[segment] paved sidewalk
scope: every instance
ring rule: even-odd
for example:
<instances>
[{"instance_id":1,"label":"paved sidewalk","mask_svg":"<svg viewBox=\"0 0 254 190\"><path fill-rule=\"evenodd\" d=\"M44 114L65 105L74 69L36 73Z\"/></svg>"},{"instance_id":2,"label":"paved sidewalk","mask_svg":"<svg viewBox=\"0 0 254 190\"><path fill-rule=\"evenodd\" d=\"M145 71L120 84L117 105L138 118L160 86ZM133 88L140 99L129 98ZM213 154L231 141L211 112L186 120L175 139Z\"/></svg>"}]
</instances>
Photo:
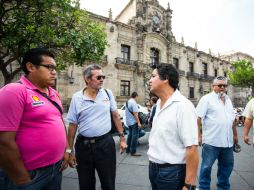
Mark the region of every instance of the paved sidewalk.
<instances>
[{"instance_id":1,"label":"paved sidewalk","mask_svg":"<svg viewBox=\"0 0 254 190\"><path fill-rule=\"evenodd\" d=\"M148 176L148 158L146 154L148 147L148 142L149 132L145 136L140 139L140 145L136 150L144 154L140 157L133 157L125 153L121 155L119 154L119 150L117 150L117 161L116 184L116 190L151 190L151 188ZM237 154L234 154L235 158L235 164L234 169L231 175L231 190L254 190L254 147L245 145L242 138L243 134L243 127L238 128L239 141L242 148L241 152ZM62 188L64 190L78 190L78 178L77 173L75 169L68 168L64 173ZM216 190L216 176L217 164L215 163L213 168L212 177L211 190ZM97 186L96 190L101 190L99 180L97 176ZM114 137L115 139L116 145L118 148L118 137ZM201 149L198 150L201 152Z\"/></svg>"}]
</instances>

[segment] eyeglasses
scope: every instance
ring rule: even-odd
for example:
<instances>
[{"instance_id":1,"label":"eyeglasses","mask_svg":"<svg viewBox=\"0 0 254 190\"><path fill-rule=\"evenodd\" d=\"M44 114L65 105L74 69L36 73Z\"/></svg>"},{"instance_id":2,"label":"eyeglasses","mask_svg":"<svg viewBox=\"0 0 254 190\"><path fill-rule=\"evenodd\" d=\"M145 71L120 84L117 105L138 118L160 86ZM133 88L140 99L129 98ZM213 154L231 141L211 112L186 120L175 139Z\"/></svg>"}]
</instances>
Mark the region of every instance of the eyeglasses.
<instances>
[{"instance_id":1,"label":"eyeglasses","mask_svg":"<svg viewBox=\"0 0 254 190\"><path fill-rule=\"evenodd\" d=\"M215 86L218 86L220 88L224 87L225 88L229 85L226 84L219 84Z\"/></svg>"},{"instance_id":2,"label":"eyeglasses","mask_svg":"<svg viewBox=\"0 0 254 190\"><path fill-rule=\"evenodd\" d=\"M103 75L100 75L95 78L98 80L104 79L103 80L107 77Z\"/></svg>"},{"instance_id":3,"label":"eyeglasses","mask_svg":"<svg viewBox=\"0 0 254 190\"><path fill-rule=\"evenodd\" d=\"M51 72L55 70L56 70L56 66L49 64L47 65L43 64L39 64L39 66L41 66L45 67Z\"/></svg>"}]
</instances>

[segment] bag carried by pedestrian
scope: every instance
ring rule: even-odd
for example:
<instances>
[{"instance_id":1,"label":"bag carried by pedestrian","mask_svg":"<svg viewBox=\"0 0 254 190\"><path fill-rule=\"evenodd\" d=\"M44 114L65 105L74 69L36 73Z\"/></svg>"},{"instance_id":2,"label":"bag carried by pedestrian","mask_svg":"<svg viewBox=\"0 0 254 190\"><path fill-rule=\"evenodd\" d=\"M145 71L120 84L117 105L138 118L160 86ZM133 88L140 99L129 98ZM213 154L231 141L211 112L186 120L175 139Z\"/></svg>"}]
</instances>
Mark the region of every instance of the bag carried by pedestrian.
<instances>
[{"instance_id":1,"label":"bag carried by pedestrian","mask_svg":"<svg viewBox=\"0 0 254 190\"><path fill-rule=\"evenodd\" d=\"M141 124L145 124L146 120L146 114L142 113L143 112L138 112L138 117ZM126 103L126 106L129 112L134 116L133 111L132 113L128 107L128 100Z\"/></svg>"}]
</instances>

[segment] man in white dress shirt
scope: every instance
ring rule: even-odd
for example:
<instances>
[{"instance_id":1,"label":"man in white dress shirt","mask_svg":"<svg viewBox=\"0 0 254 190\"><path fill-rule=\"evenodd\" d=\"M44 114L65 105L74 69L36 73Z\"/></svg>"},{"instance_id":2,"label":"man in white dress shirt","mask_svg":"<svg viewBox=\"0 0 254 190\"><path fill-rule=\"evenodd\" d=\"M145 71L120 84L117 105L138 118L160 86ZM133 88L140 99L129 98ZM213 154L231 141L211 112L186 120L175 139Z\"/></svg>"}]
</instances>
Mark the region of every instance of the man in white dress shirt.
<instances>
[{"instance_id":1,"label":"man in white dress shirt","mask_svg":"<svg viewBox=\"0 0 254 190\"><path fill-rule=\"evenodd\" d=\"M211 170L214 163L217 158L218 161L218 167L217 176L218 180L217 185L218 190L229 190L230 188L229 178L233 169L234 162L233 153L233 145L238 143L237 133L236 128L235 115L232 104L230 98L226 95L227 79L226 77L219 76L214 79L212 87L214 91L202 97L199 102L197 107L199 131L199 144L202 145L202 161L200 170L199 185L200 190L210 190ZM202 124L202 135L201 132L201 122Z\"/></svg>"},{"instance_id":2,"label":"man in white dress shirt","mask_svg":"<svg viewBox=\"0 0 254 190\"><path fill-rule=\"evenodd\" d=\"M197 117L195 109L192 103L177 90L179 79L179 75L173 64L160 64L155 67L152 73L151 79L149 81L150 91L159 98L157 105L156 112L154 117L149 139L149 148L148 152L149 162L149 177L153 190L196 190L196 179L198 164L198 140Z\"/></svg>"}]
</instances>

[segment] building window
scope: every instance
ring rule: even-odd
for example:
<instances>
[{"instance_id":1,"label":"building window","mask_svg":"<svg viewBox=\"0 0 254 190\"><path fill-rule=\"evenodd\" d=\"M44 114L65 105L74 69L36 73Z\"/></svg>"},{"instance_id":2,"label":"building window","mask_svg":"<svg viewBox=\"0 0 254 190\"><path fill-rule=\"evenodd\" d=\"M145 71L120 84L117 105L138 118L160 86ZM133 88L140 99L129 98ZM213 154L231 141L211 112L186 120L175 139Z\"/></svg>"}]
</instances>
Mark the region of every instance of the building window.
<instances>
[{"instance_id":1,"label":"building window","mask_svg":"<svg viewBox=\"0 0 254 190\"><path fill-rule=\"evenodd\" d=\"M203 74L206 75L207 75L208 71L207 73L207 63L202 63L203 69Z\"/></svg>"},{"instance_id":2,"label":"building window","mask_svg":"<svg viewBox=\"0 0 254 190\"><path fill-rule=\"evenodd\" d=\"M130 81L122 80L121 79L120 88L120 96L130 96Z\"/></svg>"},{"instance_id":3,"label":"building window","mask_svg":"<svg viewBox=\"0 0 254 190\"><path fill-rule=\"evenodd\" d=\"M151 52L150 50L151 56L151 64L154 65L158 65L159 63L159 50L154 48L151 48Z\"/></svg>"},{"instance_id":4,"label":"building window","mask_svg":"<svg viewBox=\"0 0 254 190\"><path fill-rule=\"evenodd\" d=\"M218 70L216 69L214 69L214 76L216 77L218 74Z\"/></svg>"},{"instance_id":5,"label":"building window","mask_svg":"<svg viewBox=\"0 0 254 190\"><path fill-rule=\"evenodd\" d=\"M189 98L194 98L194 87L189 87Z\"/></svg>"},{"instance_id":6,"label":"building window","mask_svg":"<svg viewBox=\"0 0 254 190\"><path fill-rule=\"evenodd\" d=\"M173 58L173 64L177 70L178 68L179 70L179 59L177 58Z\"/></svg>"},{"instance_id":7,"label":"building window","mask_svg":"<svg viewBox=\"0 0 254 190\"><path fill-rule=\"evenodd\" d=\"M227 77L227 72L225 70L224 75L224 77Z\"/></svg>"},{"instance_id":8,"label":"building window","mask_svg":"<svg viewBox=\"0 0 254 190\"><path fill-rule=\"evenodd\" d=\"M121 49L122 57L124 60L130 60L130 46L126 45L121 45Z\"/></svg>"},{"instance_id":9,"label":"building window","mask_svg":"<svg viewBox=\"0 0 254 190\"><path fill-rule=\"evenodd\" d=\"M189 72L193 73L194 71L194 63L193 62L189 62Z\"/></svg>"}]
</instances>

